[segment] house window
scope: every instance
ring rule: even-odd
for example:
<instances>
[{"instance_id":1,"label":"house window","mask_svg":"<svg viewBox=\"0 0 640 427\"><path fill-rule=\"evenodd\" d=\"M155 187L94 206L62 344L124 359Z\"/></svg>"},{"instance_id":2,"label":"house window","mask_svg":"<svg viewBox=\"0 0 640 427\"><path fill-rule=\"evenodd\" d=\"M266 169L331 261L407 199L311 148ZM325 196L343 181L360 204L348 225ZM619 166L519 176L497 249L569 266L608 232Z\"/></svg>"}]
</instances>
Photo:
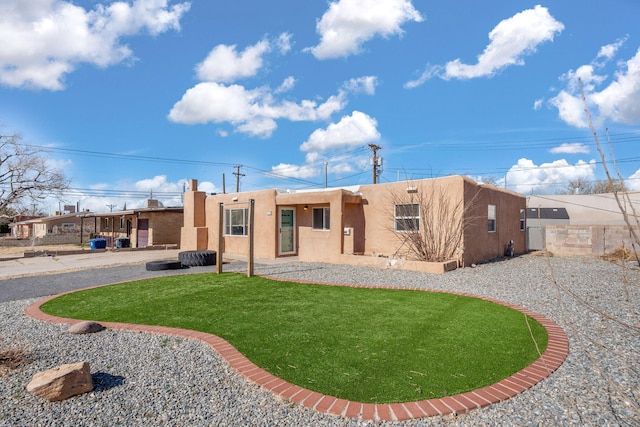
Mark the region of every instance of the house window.
<instances>
[{"instance_id":1,"label":"house window","mask_svg":"<svg viewBox=\"0 0 640 427\"><path fill-rule=\"evenodd\" d=\"M488 231L491 232L495 232L496 230L496 206L494 205L488 205Z\"/></svg>"},{"instance_id":2,"label":"house window","mask_svg":"<svg viewBox=\"0 0 640 427\"><path fill-rule=\"evenodd\" d=\"M312 217L312 230L330 230L330 207L324 207L322 208L313 208Z\"/></svg>"},{"instance_id":3,"label":"house window","mask_svg":"<svg viewBox=\"0 0 640 427\"><path fill-rule=\"evenodd\" d=\"M246 236L248 233L248 209L244 208L245 209L231 209L225 210L225 235Z\"/></svg>"},{"instance_id":4,"label":"house window","mask_svg":"<svg viewBox=\"0 0 640 427\"><path fill-rule=\"evenodd\" d=\"M109 229L109 218L104 218L104 223L103 228L105 229Z\"/></svg>"},{"instance_id":5,"label":"house window","mask_svg":"<svg viewBox=\"0 0 640 427\"><path fill-rule=\"evenodd\" d=\"M124 229L125 227L125 221L124 217L121 217L120 220L120 225L119 223L120 230Z\"/></svg>"},{"instance_id":6,"label":"house window","mask_svg":"<svg viewBox=\"0 0 640 427\"><path fill-rule=\"evenodd\" d=\"M526 229L525 216L525 211L526 210L522 209L520 211L520 230L523 231Z\"/></svg>"},{"instance_id":7,"label":"house window","mask_svg":"<svg viewBox=\"0 0 640 427\"><path fill-rule=\"evenodd\" d=\"M418 204L400 204L395 206L395 210L394 214L395 220L395 231L403 232L410 231L416 232L420 230L420 210Z\"/></svg>"}]
</instances>

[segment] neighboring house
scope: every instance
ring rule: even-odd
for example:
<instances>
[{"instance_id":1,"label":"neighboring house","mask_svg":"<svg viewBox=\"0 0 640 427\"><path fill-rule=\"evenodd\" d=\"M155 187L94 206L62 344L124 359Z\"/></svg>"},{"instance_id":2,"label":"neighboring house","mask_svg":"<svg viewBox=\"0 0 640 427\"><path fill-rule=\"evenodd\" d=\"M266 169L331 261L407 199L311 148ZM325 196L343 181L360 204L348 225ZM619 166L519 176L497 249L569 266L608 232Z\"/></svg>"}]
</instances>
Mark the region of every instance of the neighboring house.
<instances>
[{"instance_id":1,"label":"neighboring house","mask_svg":"<svg viewBox=\"0 0 640 427\"><path fill-rule=\"evenodd\" d=\"M589 195L557 195L529 196L528 203L529 208L548 208L565 209L569 217L569 222L564 224L548 225L545 229L545 238L546 249L556 254L567 255L600 255L612 252L621 247L631 248L633 241L630 237L630 231L624 219L623 214L613 193L605 193ZM640 191L626 193L618 193L620 202L637 234L640 234L636 215L640 215Z\"/></svg>"},{"instance_id":2,"label":"neighboring house","mask_svg":"<svg viewBox=\"0 0 640 427\"><path fill-rule=\"evenodd\" d=\"M528 199L528 207L535 208L565 208L570 218L570 225L625 225L624 219L613 193L601 193L603 194L581 195L550 195L530 196ZM640 191L628 192L631 203L639 215L640 213ZM623 204L630 212L631 208L626 201ZM623 193L618 194L622 201Z\"/></svg>"},{"instance_id":3,"label":"neighboring house","mask_svg":"<svg viewBox=\"0 0 640 427\"><path fill-rule=\"evenodd\" d=\"M401 235L408 225L414 225L423 230L427 228L445 229L452 224L460 224L451 218L441 221L428 221L439 208L460 203L463 208L458 213L467 224L457 252L459 262L469 264L502 257L509 241L513 240L516 254L525 252L525 233L520 224L520 212L525 209L526 199L522 195L488 185L480 185L471 179L460 176L349 187L314 191L279 191L275 189L241 193L209 195L197 190L197 181L193 179L184 199L184 224L181 237L181 248L185 250L218 250L218 240L222 237L223 253L231 255L247 255L249 246L250 200L254 200L253 217L255 230L253 244L255 257L271 259L297 255L301 261L373 265L372 258L394 260L402 252ZM418 199L433 201L431 205L424 206L417 203Z\"/></svg>"},{"instance_id":4,"label":"neighboring house","mask_svg":"<svg viewBox=\"0 0 640 427\"><path fill-rule=\"evenodd\" d=\"M62 244L81 243L83 239L87 239L89 235L96 230L91 225L84 223L82 217L85 213L74 213L59 214L45 217L39 217L31 219L13 222L9 225L11 229L11 239L18 240L29 240L35 246L43 245ZM8 239L5 243L10 244Z\"/></svg>"},{"instance_id":5,"label":"neighboring house","mask_svg":"<svg viewBox=\"0 0 640 427\"><path fill-rule=\"evenodd\" d=\"M102 213L96 213L84 215L85 221L93 222L96 230L95 237L106 238L108 247L114 247L117 238L128 238L130 247L139 248L162 245L180 245L180 232L183 220L183 207L161 207L156 200L148 200L145 208L134 209Z\"/></svg>"},{"instance_id":6,"label":"neighboring house","mask_svg":"<svg viewBox=\"0 0 640 427\"><path fill-rule=\"evenodd\" d=\"M568 225L570 220L569 216L565 208L527 208L521 215L521 220L525 221L526 225L527 251L538 250L543 250L545 247L544 242L545 230L548 225Z\"/></svg>"}]
</instances>

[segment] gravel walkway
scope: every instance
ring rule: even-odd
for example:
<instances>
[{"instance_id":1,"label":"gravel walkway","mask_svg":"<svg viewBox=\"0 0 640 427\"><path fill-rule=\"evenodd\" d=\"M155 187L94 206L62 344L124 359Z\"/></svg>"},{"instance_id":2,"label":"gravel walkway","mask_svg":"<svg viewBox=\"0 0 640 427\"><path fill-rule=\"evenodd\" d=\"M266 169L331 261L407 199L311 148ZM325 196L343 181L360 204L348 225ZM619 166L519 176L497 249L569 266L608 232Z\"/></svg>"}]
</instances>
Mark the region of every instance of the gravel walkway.
<instances>
[{"instance_id":1,"label":"gravel walkway","mask_svg":"<svg viewBox=\"0 0 640 427\"><path fill-rule=\"evenodd\" d=\"M317 413L281 400L249 383L229 369L219 356L202 343L170 337L112 330L86 336L66 334L67 325L42 323L26 317L22 310L35 299L23 299L0 304L0 347L25 348L31 353L32 363L0 375L0 426L44 425L49 426L144 426L155 425L178 426L326 426L395 425L410 426L525 425L529 426L640 425L640 271L589 258L550 258L524 256L501 262L486 264L441 275L318 264L294 263L256 266L256 273L286 278L334 283L380 284L468 292L520 305L544 315L564 328L570 338L570 353L564 364L551 376L529 390L507 401L461 415L421 419L400 423L365 423ZM89 360L96 385L94 391L62 402L50 403L31 396L24 388L34 373L60 364ZM243 269L245 264L231 264L224 270ZM126 270L117 270L119 279Z\"/></svg>"}]
</instances>

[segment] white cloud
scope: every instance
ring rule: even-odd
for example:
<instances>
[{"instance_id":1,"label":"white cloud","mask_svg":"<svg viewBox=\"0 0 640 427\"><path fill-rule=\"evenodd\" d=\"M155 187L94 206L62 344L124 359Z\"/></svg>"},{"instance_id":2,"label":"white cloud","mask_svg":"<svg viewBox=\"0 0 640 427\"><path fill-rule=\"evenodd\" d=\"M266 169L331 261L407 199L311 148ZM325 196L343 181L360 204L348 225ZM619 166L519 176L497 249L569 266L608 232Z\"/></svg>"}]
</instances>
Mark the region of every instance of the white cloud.
<instances>
[{"instance_id":1,"label":"white cloud","mask_svg":"<svg viewBox=\"0 0 640 427\"><path fill-rule=\"evenodd\" d=\"M559 146L551 148L549 151L554 154L589 154L590 152L589 148L585 144L579 143L564 143Z\"/></svg>"},{"instance_id":2,"label":"white cloud","mask_svg":"<svg viewBox=\"0 0 640 427\"><path fill-rule=\"evenodd\" d=\"M543 107L542 106L544 101L543 99L538 99L534 101L534 104L533 109L537 111L538 110Z\"/></svg>"},{"instance_id":3,"label":"white cloud","mask_svg":"<svg viewBox=\"0 0 640 427\"><path fill-rule=\"evenodd\" d=\"M282 84L273 92L277 94L279 93L283 93L287 92L291 90L295 87L296 81L295 77L289 76L288 77L284 79L282 83Z\"/></svg>"},{"instance_id":4,"label":"white cloud","mask_svg":"<svg viewBox=\"0 0 640 427\"><path fill-rule=\"evenodd\" d=\"M617 53L620 48L627 40L628 36L620 39L615 42L601 47L598 53L597 58L603 58L609 60L613 58Z\"/></svg>"},{"instance_id":5,"label":"white cloud","mask_svg":"<svg viewBox=\"0 0 640 427\"><path fill-rule=\"evenodd\" d=\"M581 178L591 181L595 179L595 173L596 164L594 160L587 162L581 160L572 165L563 159L537 165L531 160L524 158L520 158L517 163L511 167L503 179L499 180L498 186L505 186L505 179L507 189L525 194L537 194L554 193L559 189L563 188L569 181Z\"/></svg>"},{"instance_id":6,"label":"white cloud","mask_svg":"<svg viewBox=\"0 0 640 427\"><path fill-rule=\"evenodd\" d=\"M522 57L536 51L538 45L547 41L552 41L555 35L564 29L564 25L552 17L547 8L537 5L532 9L528 9L500 22L489 34L490 42L482 54L478 56L478 63L474 65L463 64L459 58L446 64L444 78L467 79L493 75L498 71L508 66L525 64Z\"/></svg>"},{"instance_id":7,"label":"white cloud","mask_svg":"<svg viewBox=\"0 0 640 427\"><path fill-rule=\"evenodd\" d=\"M558 109L559 117L568 124L575 127L582 128L589 126L584 112L584 105L579 96L573 95L567 91L563 90L558 95L551 99L550 103Z\"/></svg>"},{"instance_id":8,"label":"white cloud","mask_svg":"<svg viewBox=\"0 0 640 427\"><path fill-rule=\"evenodd\" d=\"M168 119L174 122L187 124L228 123L234 126L235 131L257 137L269 138L278 127L277 120L281 119L293 121L313 121L330 119L331 115L345 107L347 91L339 89L337 94L330 96L324 103L308 100L303 100L297 103L289 100L279 100L275 95L290 91L295 86L296 80L293 76L286 77L280 86L274 89L264 86L252 89L230 82L239 78L255 76L263 66L263 56L272 50L270 41L263 40L239 53L236 50L236 46L218 45L208 54L207 58L196 67L198 77L203 81L185 92L181 99L175 103L168 115ZM283 32L275 42L282 54L290 49L290 35ZM363 91L370 91L375 85L375 77L366 77L360 84Z\"/></svg>"},{"instance_id":9,"label":"white cloud","mask_svg":"<svg viewBox=\"0 0 640 427\"><path fill-rule=\"evenodd\" d=\"M640 191L640 170L639 168L636 172L629 176L627 180L625 180L625 184L628 189L634 191Z\"/></svg>"},{"instance_id":10,"label":"white cloud","mask_svg":"<svg viewBox=\"0 0 640 427\"><path fill-rule=\"evenodd\" d=\"M318 22L316 29L322 40L317 46L308 49L317 59L325 59L349 56L360 52L362 44L376 36L388 37L394 35L403 33L401 26L408 21L421 22L423 18L410 1L404 0L340 0L329 3L329 8Z\"/></svg>"},{"instance_id":11,"label":"white cloud","mask_svg":"<svg viewBox=\"0 0 640 427\"><path fill-rule=\"evenodd\" d=\"M302 179L315 177L320 174L320 169L310 164L299 165L287 164L282 163L272 167L272 173L276 175L281 176L297 178L302 178Z\"/></svg>"},{"instance_id":12,"label":"white cloud","mask_svg":"<svg viewBox=\"0 0 640 427\"><path fill-rule=\"evenodd\" d=\"M380 134L377 129L377 121L373 118L364 113L355 110L350 116L345 116L337 123L332 123L325 129L317 129L310 135L309 139L300 146L301 151L320 151L333 150L342 147L350 147L376 141L380 139Z\"/></svg>"},{"instance_id":13,"label":"white cloud","mask_svg":"<svg viewBox=\"0 0 640 427\"><path fill-rule=\"evenodd\" d=\"M515 65L524 65L523 57L536 52L538 45L548 41L553 41L555 35L564 29L564 25L552 17L547 8L537 5L532 9L528 9L500 22L489 34L490 42L478 57L478 63L471 65L465 64L459 58L449 62L444 66L437 65L433 66L429 65L418 79L405 83L405 88L414 88L423 84L431 78L438 76L444 79L467 79L492 76L504 68Z\"/></svg>"},{"instance_id":14,"label":"white cloud","mask_svg":"<svg viewBox=\"0 0 640 427\"><path fill-rule=\"evenodd\" d=\"M283 55L287 53L291 50L291 46L292 42L291 41L292 35L289 33L284 33L280 34L275 43L280 53Z\"/></svg>"},{"instance_id":15,"label":"white cloud","mask_svg":"<svg viewBox=\"0 0 640 427\"><path fill-rule=\"evenodd\" d=\"M170 30L180 30L180 18L189 10L191 4L186 2L168 6L168 0L135 0L131 3L113 2L107 5L98 4L93 10L87 10L68 1L58 0L3 0L0 4L0 46L0 84L11 87L54 90L64 90L64 78L80 64L87 63L101 67L105 67L133 59L133 53L127 45L121 43L122 38L146 31L154 35Z\"/></svg>"},{"instance_id":16,"label":"white cloud","mask_svg":"<svg viewBox=\"0 0 640 427\"><path fill-rule=\"evenodd\" d=\"M353 78L344 84L344 88L350 92L357 93L364 93L368 95L374 95L376 88L378 85L378 81L377 77L373 76L364 76L357 78Z\"/></svg>"},{"instance_id":17,"label":"white cloud","mask_svg":"<svg viewBox=\"0 0 640 427\"><path fill-rule=\"evenodd\" d=\"M293 121L309 121L324 120L328 118L335 112L343 109L346 104L345 94L341 92L337 95L332 96L321 104L308 100L297 103L289 101L276 101L268 88L247 89L240 85L226 85L214 82L203 82L186 91L181 100L175 103L168 116L171 121L186 124L222 123L227 122L235 126L236 131L260 137L269 137L277 127L276 119L285 119Z\"/></svg>"},{"instance_id":18,"label":"white cloud","mask_svg":"<svg viewBox=\"0 0 640 427\"><path fill-rule=\"evenodd\" d=\"M379 140L380 134L377 129L377 121L364 113L355 110L350 116L344 116L339 122L328 125L326 129L316 129L300 147L301 151L306 152L305 163L301 165L287 164L282 163L272 167L272 172L282 176L301 178L311 178L321 175L324 171L324 163L327 162L327 173L338 175L354 172L354 168L351 163L361 160L362 155L355 154L349 150L356 146Z\"/></svg>"},{"instance_id":19,"label":"white cloud","mask_svg":"<svg viewBox=\"0 0 640 427\"><path fill-rule=\"evenodd\" d=\"M566 87L558 92L556 96L550 100L551 105L558 109L559 117L571 126L585 128L588 124L584 103L579 92L579 78L582 83L585 97L594 125L598 127L608 120L617 123L632 125L640 124L640 58L640 48L632 58L625 62L616 63L616 69L611 79L604 72L604 68L617 52L620 46L627 39L623 39L613 44L602 47L596 59L590 64L583 65L564 74L560 79L566 82ZM600 87L608 81L608 85L600 90Z\"/></svg>"},{"instance_id":20,"label":"white cloud","mask_svg":"<svg viewBox=\"0 0 640 427\"><path fill-rule=\"evenodd\" d=\"M254 76L263 64L263 55L270 51L271 47L265 39L252 46L248 47L243 51L240 54L236 52L236 45L219 45L215 47L210 51L205 60L196 66L197 77L202 81L232 82L238 79L250 77Z\"/></svg>"},{"instance_id":21,"label":"white cloud","mask_svg":"<svg viewBox=\"0 0 640 427\"><path fill-rule=\"evenodd\" d=\"M430 79L437 76L442 76L444 69L444 67L437 65L433 66L428 64L426 68L417 79L404 83L404 87L408 89L412 89L420 86Z\"/></svg>"}]
</instances>

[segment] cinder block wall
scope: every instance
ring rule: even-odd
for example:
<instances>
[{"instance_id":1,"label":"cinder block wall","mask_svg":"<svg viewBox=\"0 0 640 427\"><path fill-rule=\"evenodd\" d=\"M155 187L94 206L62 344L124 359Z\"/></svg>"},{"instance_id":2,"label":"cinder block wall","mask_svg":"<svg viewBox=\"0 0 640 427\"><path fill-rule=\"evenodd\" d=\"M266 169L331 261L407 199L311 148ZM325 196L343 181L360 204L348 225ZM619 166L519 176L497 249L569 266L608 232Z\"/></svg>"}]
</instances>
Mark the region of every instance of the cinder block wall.
<instances>
[{"instance_id":1,"label":"cinder block wall","mask_svg":"<svg viewBox=\"0 0 640 427\"><path fill-rule=\"evenodd\" d=\"M548 225L545 232L546 249L553 253L564 255L601 255L613 252L621 247L630 248L632 243L628 227L620 225ZM640 231L636 229L637 234Z\"/></svg>"}]
</instances>

